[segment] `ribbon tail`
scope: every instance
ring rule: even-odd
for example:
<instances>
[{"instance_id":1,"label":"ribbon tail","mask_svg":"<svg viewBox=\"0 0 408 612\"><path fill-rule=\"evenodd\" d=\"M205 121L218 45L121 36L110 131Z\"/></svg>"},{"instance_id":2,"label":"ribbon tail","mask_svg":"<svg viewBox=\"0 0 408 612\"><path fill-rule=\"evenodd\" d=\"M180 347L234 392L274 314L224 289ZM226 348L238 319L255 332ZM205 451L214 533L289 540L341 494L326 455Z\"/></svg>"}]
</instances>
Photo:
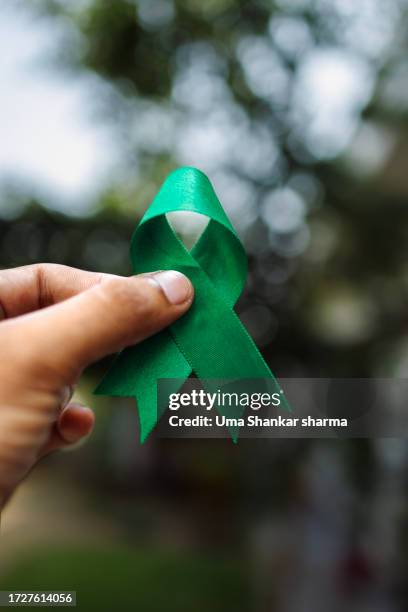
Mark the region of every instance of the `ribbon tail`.
<instances>
[{"instance_id":1,"label":"ribbon tail","mask_svg":"<svg viewBox=\"0 0 408 612\"><path fill-rule=\"evenodd\" d=\"M139 418L140 432L140 442L143 444L146 440L156 425L158 420L158 413L157 409L152 408L152 405L150 399L151 398L147 399L140 393L139 398L135 398L137 405L138 414ZM154 405L155 407L156 403L155 401Z\"/></svg>"},{"instance_id":2,"label":"ribbon tail","mask_svg":"<svg viewBox=\"0 0 408 612\"><path fill-rule=\"evenodd\" d=\"M167 330L165 330L139 344L124 350L116 357L111 367L94 392L96 394L127 397L135 397L139 415L141 442L144 442L165 411L167 404L163 399L158 402L157 383L159 379L168 379L170 392L176 392L184 381L191 373L191 367L177 347Z\"/></svg>"}]
</instances>

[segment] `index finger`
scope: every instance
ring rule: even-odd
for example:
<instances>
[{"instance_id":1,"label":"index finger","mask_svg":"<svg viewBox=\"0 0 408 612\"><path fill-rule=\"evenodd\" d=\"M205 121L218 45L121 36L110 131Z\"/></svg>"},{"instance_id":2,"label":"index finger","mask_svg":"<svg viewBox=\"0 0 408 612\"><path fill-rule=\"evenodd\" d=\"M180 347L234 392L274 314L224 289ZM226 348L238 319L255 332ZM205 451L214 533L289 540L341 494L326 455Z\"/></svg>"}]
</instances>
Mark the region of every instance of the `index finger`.
<instances>
[{"instance_id":1,"label":"index finger","mask_svg":"<svg viewBox=\"0 0 408 612\"><path fill-rule=\"evenodd\" d=\"M15 317L65 300L100 283L102 279L111 276L106 274L91 272L56 264L36 264L12 269L0 270L0 319Z\"/></svg>"}]
</instances>

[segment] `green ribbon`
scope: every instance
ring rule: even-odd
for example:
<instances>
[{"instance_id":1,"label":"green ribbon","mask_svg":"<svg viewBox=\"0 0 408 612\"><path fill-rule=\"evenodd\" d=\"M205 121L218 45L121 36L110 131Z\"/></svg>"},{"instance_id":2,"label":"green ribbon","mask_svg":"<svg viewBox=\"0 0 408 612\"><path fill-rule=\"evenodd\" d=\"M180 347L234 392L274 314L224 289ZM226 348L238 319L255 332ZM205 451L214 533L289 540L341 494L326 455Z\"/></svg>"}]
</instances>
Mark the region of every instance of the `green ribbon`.
<instances>
[{"instance_id":1,"label":"green ribbon","mask_svg":"<svg viewBox=\"0 0 408 612\"><path fill-rule=\"evenodd\" d=\"M263 378L269 380L276 393L280 387L233 308L243 289L247 273L247 259L243 246L222 207L207 177L197 169L188 167L179 169L170 174L134 232L131 242L131 260L135 274L167 269L180 271L192 281L195 291L194 301L189 311L169 328L135 346L126 349L117 356L112 366L94 393L115 396L134 396L137 400L140 423L140 436L143 443L166 407L157 407L157 379L174 379L174 393L180 386L180 378L183 382L193 371L199 379L223 379L234 380ZM209 217L209 223L192 250L188 251L167 220L166 213L174 211L191 211ZM237 432L231 434L236 441Z\"/></svg>"}]
</instances>

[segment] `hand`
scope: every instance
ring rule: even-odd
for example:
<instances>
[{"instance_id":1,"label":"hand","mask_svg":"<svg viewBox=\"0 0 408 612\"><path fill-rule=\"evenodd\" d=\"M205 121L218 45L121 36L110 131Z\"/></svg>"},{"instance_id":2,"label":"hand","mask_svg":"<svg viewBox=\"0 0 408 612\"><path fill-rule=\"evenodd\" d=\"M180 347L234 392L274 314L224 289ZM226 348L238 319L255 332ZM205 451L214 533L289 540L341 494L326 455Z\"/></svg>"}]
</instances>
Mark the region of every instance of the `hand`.
<instances>
[{"instance_id":1,"label":"hand","mask_svg":"<svg viewBox=\"0 0 408 612\"><path fill-rule=\"evenodd\" d=\"M57 265L45 264L0 271L0 508L18 483L27 473L39 458L51 451L74 444L91 432L94 421L92 410L69 402L75 385L84 367L103 356L139 342L175 321L189 308L193 299L193 289L189 280L180 273L171 271L159 272L127 278L88 272Z\"/></svg>"}]
</instances>

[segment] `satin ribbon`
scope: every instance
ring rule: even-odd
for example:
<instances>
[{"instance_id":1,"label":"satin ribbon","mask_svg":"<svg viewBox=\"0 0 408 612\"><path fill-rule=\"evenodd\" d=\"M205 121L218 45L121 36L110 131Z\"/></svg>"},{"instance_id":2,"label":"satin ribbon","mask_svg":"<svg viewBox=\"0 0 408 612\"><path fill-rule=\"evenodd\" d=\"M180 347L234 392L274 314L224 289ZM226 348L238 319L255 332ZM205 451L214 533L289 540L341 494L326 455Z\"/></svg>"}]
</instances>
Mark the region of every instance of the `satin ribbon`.
<instances>
[{"instance_id":1,"label":"satin ribbon","mask_svg":"<svg viewBox=\"0 0 408 612\"><path fill-rule=\"evenodd\" d=\"M115 396L134 396L137 401L140 423L140 436L143 443L155 425L166 407L157 406L157 379L174 379L174 393L193 371L199 379L235 380L264 378L269 380L271 391L278 392L280 387L233 308L243 289L247 273L247 259L243 246L222 207L207 177L197 169L188 167L175 170L166 180L134 232L131 242L131 259L134 274L168 269L177 270L188 276L194 285L195 297L190 310L169 328L135 346L126 349L118 355L109 371L94 393ZM209 223L192 250L188 251L167 220L166 213L174 211L191 211L209 217ZM232 436L235 441L238 432L232 432Z\"/></svg>"}]
</instances>

